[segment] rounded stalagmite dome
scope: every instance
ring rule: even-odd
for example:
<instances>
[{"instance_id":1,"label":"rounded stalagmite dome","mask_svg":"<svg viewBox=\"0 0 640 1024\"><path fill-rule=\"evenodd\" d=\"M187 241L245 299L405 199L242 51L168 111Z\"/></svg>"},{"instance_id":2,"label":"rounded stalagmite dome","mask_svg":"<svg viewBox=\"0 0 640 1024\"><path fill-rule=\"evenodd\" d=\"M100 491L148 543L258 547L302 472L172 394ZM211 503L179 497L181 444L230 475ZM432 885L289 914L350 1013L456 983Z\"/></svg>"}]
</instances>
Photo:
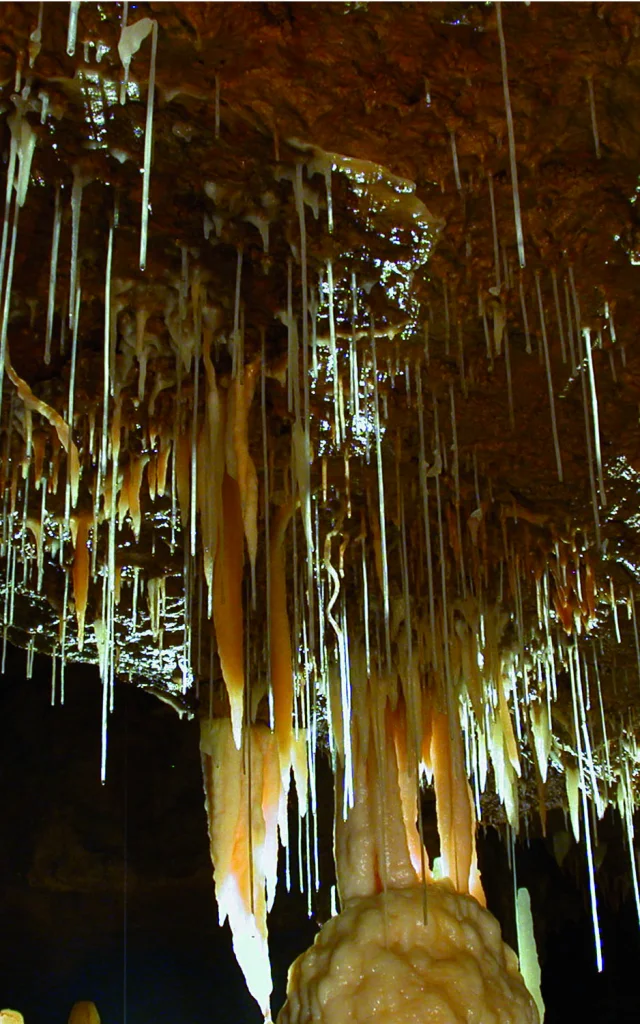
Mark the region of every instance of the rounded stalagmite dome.
<instances>
[{"instance_id":1,"label":"rounded stalagmite dome","mask_svg":"<svg viewBox=\"0 0 640 1024\"><path fill-rule=\"evenodd\" d=\"M515 953L502 941L499 924L473 897L454 892L447 881L426 886L426 926L423 887L394 890L348 901L346 908L324 925L313 946L295 961L289 973L287 1001L278 1018L278 1024L340 1024L345 1021L373 1024L414 1024L419 1020L435 1024L539 1024L538 1011L522 980Z\"/></svg>"},{"instance_id":2,"label":"rounded stalagmite dome","mask_svg":"<svg viewBox=\"0 0 640 1024\"><path fill-rule=\"evenodd\" d=\"M89 1001L79 1001L74 1004L70 1014L68 1024L100 1024L100 1017L97 1009L94 1003Z\"/></svg>"},{"instance_id":3,"label":"rounded stalagmite dome","mask_svg":"<svg viewBox=\"0 0 640 1024\"><path fill-rule=\"evenodd\" d=\"M22 1014L18 1011L10 1009L2 1009L0 1012L0 1024L24 1024L24 1019Z\"/></svg>"}]
</instances>

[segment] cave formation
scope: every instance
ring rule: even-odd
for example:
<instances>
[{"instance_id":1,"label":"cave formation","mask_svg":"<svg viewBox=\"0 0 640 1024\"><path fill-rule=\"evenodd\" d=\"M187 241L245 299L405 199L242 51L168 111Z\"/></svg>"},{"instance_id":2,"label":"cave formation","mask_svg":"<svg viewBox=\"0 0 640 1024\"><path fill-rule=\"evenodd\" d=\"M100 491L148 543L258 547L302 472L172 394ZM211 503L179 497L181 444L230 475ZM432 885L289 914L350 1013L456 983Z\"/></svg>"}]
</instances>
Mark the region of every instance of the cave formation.
<instances>
[{"instance_id":1,"label":"cave formation","mask_svg":"<svg viewBox=\"0 0 640 1024\"><path fill-rule=\"evenodd\" d=\"M201 749L216 895L252 992L267 1015L271 989L266 923L276 884L297 875L309 916L330 916L333 841L340 898L384 898L409 884L437 896L442 874L462 898L484 898L476 861L476 831L490 910L498 887L482 851L488 829L501 835L511 864L501 887L524 934L515 849L531 836L574 864L584 898L594 966L607 969L601 921L613 888L640 911L634 829L639 756L638 509L640 364L635 352L640 147L639 8L635 4L325 3L3 3L0 30L3 225L0 241L0 611L3 672L15 646L26 650L26 675L47 656L51 704L64 704L67 681L83 665L99 666L101 695L95 719L98 781L110 786L110 725L122 702L145 690ZM322 809L335 799L334 828Z\"/></svg>"}]
</instances>

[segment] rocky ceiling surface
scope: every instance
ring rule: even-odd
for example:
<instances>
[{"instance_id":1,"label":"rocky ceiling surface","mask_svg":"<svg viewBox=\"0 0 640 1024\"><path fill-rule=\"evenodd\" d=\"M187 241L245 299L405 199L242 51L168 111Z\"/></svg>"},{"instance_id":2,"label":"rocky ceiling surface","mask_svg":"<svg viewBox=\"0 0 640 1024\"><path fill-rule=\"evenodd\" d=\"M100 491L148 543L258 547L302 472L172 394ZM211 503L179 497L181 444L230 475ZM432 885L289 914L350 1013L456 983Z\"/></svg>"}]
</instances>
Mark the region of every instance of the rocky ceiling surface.
<instances>
[{"instance_id":1,"label":"rocky ceiling surface","mask_svg":"<svg viewBox=\"0 0 640 1024\"><path fill-rule=\"evenodd\" d=\"M498 794L513 824L523 808L566 800L575 816L580 787L599 809L613 799L632 830L640 686L637 618L640 348L637 298L640 143L640 11L635 4L324 3L70 4L4 3L0 22L1 139L6 193L0 261L3 374L0 483L2 522L0 614L6 641L53 655L53 689L59 693L67 659L100 661L107 713L113 677L128 678L190 714L204 703L219 712L234 701L229 636L238 632L255 713L264 716L276 616L289 620L298 714L322 736L331 699L327 679L361 642L379 669L418 660L425 690L456 689L491 753ZM487 765L468 747L478 792ZM274 576L288 588L278 608Z\"/></svg>"}]
</instances>

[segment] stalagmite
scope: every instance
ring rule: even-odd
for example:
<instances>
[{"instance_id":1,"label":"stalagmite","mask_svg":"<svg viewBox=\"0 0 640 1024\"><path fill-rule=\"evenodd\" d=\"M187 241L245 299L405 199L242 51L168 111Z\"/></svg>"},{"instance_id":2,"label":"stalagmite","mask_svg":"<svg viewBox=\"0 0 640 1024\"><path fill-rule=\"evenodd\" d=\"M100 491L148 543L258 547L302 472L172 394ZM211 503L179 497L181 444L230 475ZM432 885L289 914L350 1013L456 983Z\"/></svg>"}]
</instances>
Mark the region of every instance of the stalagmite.
<instances>
[{"instance_id":1,"label":"stalagmite","mask_svg":"<svg viewBox=\"0 0 640 1024\"><path fill-rule=\"evenodd\" d=\"M467 1018L471 1007L478 1021L492 1017L513 1020L515 1024L538 1024L538 1013L518 973L516 956L501 942L496 922L473 898L454 891L449 882L429 883L422 889L411 861L409 831L415 832L415 813L403 813L399 772L404 762L405 733L393 731L401 719L387 708L382 744L374 741L376 710L358 673L359 712L355 719L354 754L357 766L355 803L345 822L337 812L335 847L342 911L322 928L311 950L299 957L290 970L286 1003L278 1018L280 1024L337 1024L348 1016L389 1024L399 1020L430 1019L439 1024Z\"/></svg>"},{"instance_id":2,"label":"stalagmite","mask_svg":"<svg viewBox=\"0 0 640 1024\"><path fill-rule=\"evenodd\" d=\"M70 1014L68 1024L100 1024L100 1016L94 1003L85 1001L75 1003Z\"/></svg>"},{"instance_id":3,"label":"stalagmite","mask_svg":"<svg viewBox=\"0 0 640 1024\"><path fill-rule=\"evenodd\" d=\"M528 890L520 887L517 891L516 912L516 921L518 940L518 952L521 972L526 985L535 1002L541 1024L544 1020L545 1010L540 987L541 973L538 957L534 932L530 896Z\"/></svg>"}]
</instances>

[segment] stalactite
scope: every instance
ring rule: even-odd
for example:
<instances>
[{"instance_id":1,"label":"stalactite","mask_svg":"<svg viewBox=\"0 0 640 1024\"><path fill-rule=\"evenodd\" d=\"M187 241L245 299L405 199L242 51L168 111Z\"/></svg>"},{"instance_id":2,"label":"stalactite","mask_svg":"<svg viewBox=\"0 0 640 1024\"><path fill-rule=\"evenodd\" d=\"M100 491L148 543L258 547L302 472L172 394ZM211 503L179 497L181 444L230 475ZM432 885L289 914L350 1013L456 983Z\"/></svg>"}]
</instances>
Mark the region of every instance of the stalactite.
<instances>
[{"instance_id":1,"label":"stalactite","mask_svg":"<svg viewBox=\"0 0 640 1024\"><path fill-rule=\"evenodd\" d=\"M498 1L496 8L496 15L500 49L503 89L504 95L509 145L510 168L513 197L515 223L519 263L522 269L526 264L521 214L515 144L515 135L509 85L506 46L502 20L502 4Z\"/></svg>"}]
</instances>

